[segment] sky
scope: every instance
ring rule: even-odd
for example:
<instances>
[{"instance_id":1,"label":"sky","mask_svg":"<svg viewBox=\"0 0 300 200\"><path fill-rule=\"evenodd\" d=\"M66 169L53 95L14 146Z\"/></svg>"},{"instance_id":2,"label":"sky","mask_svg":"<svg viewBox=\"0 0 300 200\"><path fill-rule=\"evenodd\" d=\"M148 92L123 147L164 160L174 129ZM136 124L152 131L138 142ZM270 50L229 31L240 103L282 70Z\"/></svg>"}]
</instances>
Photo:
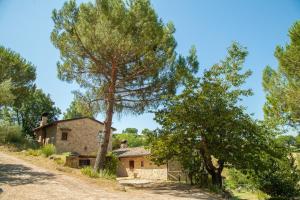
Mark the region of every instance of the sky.
<instances>
[{"instance_id":1,"label":"sky","mask_svg":"<svg viewBox=\"0 0 300 200\"><path fill-rule=\"evenodd\" d=\"M295 21L300 19L300 0L183 0L151 0L152 4L158 15L166 23L172 20L176 29L175 38L178 44L176 51L181 54L186 55L192 45L196 45L201 71L218 62L226 56L226 50L233 41L237 41L248 49L249 53L244 67L253 71L245 86L253 89L254 95L245 99L242 104L247 107L247 112L251 113L255 119L263 119L263 113L262 108L265 101L265 96L262 86L262 71L266 65L277 68L277 62L274 56L274 50L277 45L284 45L289 41L288 30ZM78 89L78 85L61 81L57 77L57 69L56 64L59 59L59 51L52 44L50 40L50 34L53 28L53 23L51 18L52 10L61 8L65 0L0 0L0 44L15 51L36 66L37 75L36 84L38 88L42 88L44 92L49 94L57 107L64 112L69 105L73 98L72 91ZM113 125L119 132L128 127L135 127L140 131L145 128L154 129L158 127L153 118L153 114L146 113L138 116L130 115L114 116ZM98 119L104 121L104 116L99 114Z\"/></svg>"}]
</instances>

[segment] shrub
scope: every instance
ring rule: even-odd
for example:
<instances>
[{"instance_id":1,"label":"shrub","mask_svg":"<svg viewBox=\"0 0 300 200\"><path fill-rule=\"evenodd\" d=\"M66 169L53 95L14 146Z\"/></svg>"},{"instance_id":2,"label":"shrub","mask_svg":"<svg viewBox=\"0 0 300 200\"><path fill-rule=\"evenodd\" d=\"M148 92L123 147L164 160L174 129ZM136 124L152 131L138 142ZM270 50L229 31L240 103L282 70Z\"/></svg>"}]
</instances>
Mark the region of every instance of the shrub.
<instances>
[{"instance_id":1,"label":"shrub","mask_svg":"<svg viewBox=\"0 0 300 200\"><path fill-rule=\"evenodd\" d=\"M61 157L55 157L54 160L58 165L62 165L66 163L65 162Z\"/></svg>"},{"instance_id":2,"label":"shrub","mask_svg":"<svg viewBox=\"0 0 300 200\"><path fill-rule=\"evenodd\" d=\"M82 174L87 176L91 178L98 178L100 177L99 173L95 172L94 171L92 167L88 166L85 167L80 170Z\"/></svg>"},{"instance_id":3,"label":"shrub","mask_svg":"<svg viewBox=\"0 0 300 200\"><path fill-rule=\"evenodd\" d=\"M111 152L109 152L106 157L105 168L105 172L111 175L116 175L117 168L118 164L118 159L116 155Z\"/></svg>"},{"instance_id":4,"label":"shrub","mask_svg":"<svg viewBox=\"0 0 300 200\"><path fill-rule=\"evenodd\" d=\"M24 139L21 132L21 128L20 127L16 125L12 125L6 122L2 122L0 125L0 143L18 144L22 144L24 141Z\"/></svg>"},{"instance_id":5,"label":"shrub","mask_svg":"<svg viewBox=\"0 0 300 200\"><path fill-rule=\"evenodd\" d=\"M270 158L265 160L265 170L262 170L257 174L260 187L260 189L270 195L272 199L291 199L299 195L300 191L299 187L300 175L299 171L296 167L294 158L292 156L288 158L286 157L279 160L274 159Z\"/></svg>"},{"instance_id":6,"label":"shrub","mask_svg":"<svg viewBox=\"0 0 300 200\"><path fill-rule=\"evenodd\" d=\"M35 156L40 156L42 154L41 150L37 149L38 150L29 149L26 151L26 155L30 156L28 155Z\"/></svg>"},{"instance_id":7,"label":"shrub","mask_svg":"<svg viewBox=\"0 0 300 200\"><path fill-rule=\"evenodd\" d=\"M40 145L38 143L34 137L27 135L25 135L24 142L24 144L25 148L36 149L38 149Z\"/></svg>"},{"instance_id":8,"label":"shrub","mask_svg":"<svg viewBox=\"0 0 300 200\"><path fill-rule=\"evenodd\" d=\"M110 179L116 179L116 173L112 173L110 170L104 169L105 170L100 170L99 175L101 178Z\"/></svg>"},{"instance_id":9,"label":"shrub","mask_svg":"<svg viewBox=\"0 0 300 200\"><path fill-rule=\"evenodd\" d=\"M254 178L249 174L244 174L238 170L237 170L233 168L229 168L228 171L228 176L225 181L225 186L229 188L230 189L236 189L238 188L243 189L247 191L251 190L252 191L257 189L258 187Z\"/></svg>"},{"instance_id":10,"label":"shrub","mask_svg":"<svg viewBox=\"0 0 300 200\"><path fill-rule=\"evenodd\" d=\"M55 146L52 144L46 144L48 145L44 145L41 149L42 154L47 157L49 157L51 155L55 154L56 150Z\"/></svg>"}]
</instances>

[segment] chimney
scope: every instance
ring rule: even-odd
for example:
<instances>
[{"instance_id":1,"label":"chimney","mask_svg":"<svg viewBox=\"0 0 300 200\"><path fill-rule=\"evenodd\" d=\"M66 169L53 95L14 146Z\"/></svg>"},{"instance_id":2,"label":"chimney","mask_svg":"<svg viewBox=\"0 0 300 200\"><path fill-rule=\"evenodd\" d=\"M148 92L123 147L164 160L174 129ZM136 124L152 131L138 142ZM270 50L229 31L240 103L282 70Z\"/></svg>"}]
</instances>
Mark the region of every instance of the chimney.
<instances>
[{"instance_id":1,"label":"chimney","mask_svg":"<svg viewBox=\"0 0 300 200\"><path fill-rule=\"evenodd\" d=\"M48 113L43 113L41 117L40 126L43 126L47 124L48 118Z\"/></svg>"},{"instance_id":2,"label":"chimney","mask_svg":"<svg viewBox=\"0 0 300 200\"><path fill-rule=\"evenodd\" d=\"M121 149L126 148L128 147L128 143L127 140L122 140L124 141L121 141L120 149L121 147Z\"/></svg>"}]
</instances>

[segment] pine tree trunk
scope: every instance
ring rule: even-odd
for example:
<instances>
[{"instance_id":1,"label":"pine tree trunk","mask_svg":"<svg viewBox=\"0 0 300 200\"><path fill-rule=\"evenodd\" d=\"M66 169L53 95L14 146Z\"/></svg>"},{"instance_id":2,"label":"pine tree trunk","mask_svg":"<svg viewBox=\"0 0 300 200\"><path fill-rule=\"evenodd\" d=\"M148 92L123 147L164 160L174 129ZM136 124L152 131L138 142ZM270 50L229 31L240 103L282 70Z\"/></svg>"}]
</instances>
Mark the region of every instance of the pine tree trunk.
<instances>
[{"instance_id":1,"label":"pine tree trunk","mask_svg":"<svg viewBox=\"0 0 300 200\"><path fill-rule=\"evenodd\" d=\"M110 138L112 121L113 116L113 112L115 100L114 96L115 94L115 90L116 80L117 70L115 62L113 60L112 64L111 81L108 91L108 95L106 101L107 108L106 113L106 118L104 124L104 140L102 144L100 146L98 150L96 159L94 167L94 171L103 170L105 166L105 162L106 158L107 150Z\"/></svg>"}]
</instances>

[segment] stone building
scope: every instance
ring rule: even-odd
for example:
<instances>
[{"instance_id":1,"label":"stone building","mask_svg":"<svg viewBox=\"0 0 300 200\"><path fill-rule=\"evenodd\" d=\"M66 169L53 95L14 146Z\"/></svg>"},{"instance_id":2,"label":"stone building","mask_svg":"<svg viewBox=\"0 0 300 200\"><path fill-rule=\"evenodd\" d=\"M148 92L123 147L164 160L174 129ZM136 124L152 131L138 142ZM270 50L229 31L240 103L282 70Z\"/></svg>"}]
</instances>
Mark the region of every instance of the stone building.
<instances>
[{"instance_id":1,"label":"stone building","mask_svg":"<svg viewBox=\"0 0 300 200\"><path fill-rule=\"evenodd\" d=\"M120 177L139 178L144 179L167 180L172 180L176 181L185 180L186 178L185 174L183 173L181 165L177 162L173 161L169 161L168 164L161 165L159 166L151 161L151 152L143 147L136 147L128 148L126 144L121 144L121 148L113 151L117 156L119 160L117 171L117 176Z\"/></svg>"},{"instance_id":2,"label":"stone building","mask_svg":"<svg viewBox=\"0 0 300 200\"><path fill-rule=\"evenodd\" d=\"M43 115L40 126L34 129L34 133L38 141L41 145L50 144L55 145L57 153L67 152L71 152L80 155L96 155L98 149L100 144L99 137L103 137L104 123L92 118L86 117L78 118L63 120L59 120L51 123L47 123L47 117ZM110 135L108 151L112 151L112 140ZM116 129L112 128L111 134Z\"/></svg>"}]
</instances>

